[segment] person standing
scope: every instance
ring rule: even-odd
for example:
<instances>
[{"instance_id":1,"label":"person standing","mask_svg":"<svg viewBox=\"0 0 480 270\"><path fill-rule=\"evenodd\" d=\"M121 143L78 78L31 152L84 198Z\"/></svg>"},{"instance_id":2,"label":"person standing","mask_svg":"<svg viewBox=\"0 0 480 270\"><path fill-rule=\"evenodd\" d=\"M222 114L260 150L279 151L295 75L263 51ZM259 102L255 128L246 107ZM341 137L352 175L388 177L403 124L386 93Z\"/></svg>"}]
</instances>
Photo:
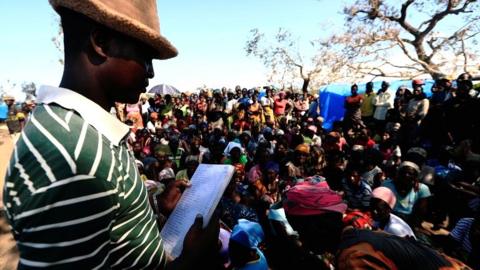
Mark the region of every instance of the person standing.
<instances>
[{"instance_id":1,"label":"person standing","mask_svg":"<svg viewBox=\"0 0 480 270\"><path fill-rule=\"evenodd\" d=\"M186 237L182 254L175 261L170 261L165 253L154 213L149 205L146 188L142 182L132 152L128 150L126 142L130 129L108 112L115 102L135 103L154 75L152 59L167 59L177 55L177 51L169 41L160 34L156 4L155 0L142 0L130 2L102 0L50 0L50 4L59 13L64 34L65 62L63 75L59 87L43 86L38 91L37 106L17 143L9 165L4 193L7 217L18 246L20 257L18 268L95 269L162 269L166 268L191 269L207 258L208 251L216 249L218 234L218 221L214 218L206 228L202 229L202 218L197 218ZM159 199L158 207L166 214L173 209L181 195L180 190L189 185L179 180L168 186Z\"/></svg>"},{"instance_id":2,"label":"person standing","mask_svg":"<svg viewBox=\"0 0 480 270\"><path fill-rule=\"evenodd\" d=\"M4 123L7 119L8 118L8 114L9 108L6 102L8 102L5 99L5 95L0 101L0 123Z\"/></svg>"},{"instance_id":3,"label":"person standing","mask_svg":"<svg viewBox=\"0 0 480 270\"><path fill-rule=\"evenodd\" d=\"M6 123L10 134L14 134L20 132L21 132L22 127L18 116L20 111L17 108L14 97L10 95L5 95L4 94L3 99L7 107L7 114Z\"/></svg>"},{"instance_id":4,"label":"person standing","mask_svg":"<svg viewBox=\"0 0 480 270\"><path fill-rule=\"evenodd\" d=\"M364 128L364 125L361 118L361 106L363 102L363 96L358 94L358 87L355 83L351 87L351 96L346 97L344 104L345 110L344 120L346 129L344 130L348 130L351 128L355 129Z\"/></svg>"},{"instance_id":5,"label":"person standing","mask_svg":"<svg viewBox=\"0 0 480 270\"><path fill-rule=\"evenodd\" d=\"M361 110L361 115L363 123L367 125L372 122L373 119L374 109L373 101L376 95L373 90L373 83L369 81L366 85L366 89L365 93L363 97L363 101L360 108Z\"/></svg>"},{"instance_id":6,"label":"person standing","mask_svg":"<svg viewBox=\"0 0 480 270\"><path fill-rule=\"evenodd\" d=\"M372 104L375 106L375 111L373 117L377 123L378 126L383 127L385 126L386 115L388 110L392 108L393 108L393 95L390 93L389 88L389 83L385 81L383 81L381 85L381 89L378 92L378 93L373 100Z\"/></svg>"},{"instance_id":7,"label":"person standing","mask_svg":"<svg viewBox=\"0 0 480 270\"><path fill-rule=\"evenodd\" d=\"M261 97L260 102L263 108L264 115L265 121L268 125L268 123L273 123L275 122L275 118L273 110L274 101L271 88L267 88L265 92L265 96Z\"/></svg>"},{"instance_id":8,"label":"person standing","mask_svg":"<svg viewBox=\"0 0 480 270\"><path fill-rule=\"evenodd\" d=\"M429 108L430 103L423 91L422 87L424 84L423 80L417 79L412 81L413 97L408 101L405 112L406 114L405 122L403 127L405 136L407 140L405 145L409 146L413 145L418 144L418 138L420 126L423 120L427 115Z\"/></svg>"},{"instance_id":9,"label":"person standing","mask_svg":"<svg viewBox=\"0 0 480 270\"><path fill-rule=\"evenodd\" d=\"M286 100L285 98L285 94L284 92L280 92L278 95L278 98L274 100L274 111L276 119L277 119L284 116L288 102L287 98Z\"/></svg>"}]
</instances>

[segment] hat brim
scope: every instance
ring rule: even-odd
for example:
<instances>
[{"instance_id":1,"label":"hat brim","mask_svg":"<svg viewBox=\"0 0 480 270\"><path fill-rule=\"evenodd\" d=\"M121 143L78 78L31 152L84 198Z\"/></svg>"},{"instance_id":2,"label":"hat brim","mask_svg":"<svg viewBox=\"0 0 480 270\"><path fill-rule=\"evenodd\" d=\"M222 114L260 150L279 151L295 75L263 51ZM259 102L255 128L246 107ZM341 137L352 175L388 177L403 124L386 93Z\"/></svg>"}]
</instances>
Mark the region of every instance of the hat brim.
<instances>
[{"instance_id":1,"label":"hat brim","mask_svg":"<svg viewBox=\"0 0 480 270\"><path fill-rule=\"evenodd\" d=\"M172 58L178 55L177 49L164 37L158 32L145 25L114 10L97 1L92 0L88 1L56 0L50 0L50 3L57 12L59 7L64 7L80 13L101 24L116 31L136 39L142 42L146 45L150 47L156 52L154 56L155 59L167 59Z\"/></svg>"}]
</instances>

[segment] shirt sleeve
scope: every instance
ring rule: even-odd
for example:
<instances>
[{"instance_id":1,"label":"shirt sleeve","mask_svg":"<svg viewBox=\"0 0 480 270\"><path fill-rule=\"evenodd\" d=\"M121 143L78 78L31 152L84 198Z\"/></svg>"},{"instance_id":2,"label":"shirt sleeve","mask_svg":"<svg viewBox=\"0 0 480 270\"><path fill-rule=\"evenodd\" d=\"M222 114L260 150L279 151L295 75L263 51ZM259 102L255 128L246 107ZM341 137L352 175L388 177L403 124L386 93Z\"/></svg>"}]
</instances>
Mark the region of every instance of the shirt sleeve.
<instances>
[{"instance_id":1,"label":"shirt sleeve","mask_svg":"<svg viewBox=\"0 0 480 270\"><path fill-rule=\"evenodd\" d=\"M454 228L450 233L450 236L455 240L459 242L462 242L462 239L464 239L467 233L470 226L469 221L471 220L464 218L459 220Z\"/></svg>"},{"instance_id":2,"label":"shirt sleeve","mask_svg":"<svg viewBox=\"0 0 480 270\"><path fill-rule=\"evenodd\" d=\"M431 191L430 193L429 187L422 183L420 183L418 194L418 198L421 199L426 198L431 196Z\"/></svg>"}]
</instances>

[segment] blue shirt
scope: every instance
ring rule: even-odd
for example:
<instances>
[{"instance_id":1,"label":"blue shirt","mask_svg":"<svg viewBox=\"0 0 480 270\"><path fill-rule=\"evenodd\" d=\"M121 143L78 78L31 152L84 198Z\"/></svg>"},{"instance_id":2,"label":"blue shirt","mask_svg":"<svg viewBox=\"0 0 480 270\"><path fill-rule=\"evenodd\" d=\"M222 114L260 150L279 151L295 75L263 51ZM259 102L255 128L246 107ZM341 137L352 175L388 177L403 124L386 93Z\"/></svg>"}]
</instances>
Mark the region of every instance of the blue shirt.
<instances>
[{"instance_id":1,"label":"blue shirt","mask_svg":"<svg viewBox=\"0 0 480 270\"><path fill-rule=\"evenodd\" d=\"M419 189L416 193L412 187L411 191L405 196L401 196L396 189L392 179L388 179L381 185L388 188L395 194L397 200L395 206L393 210L394 212L409 215L411 214L414 206L417 201L424 198L430 197L431 195L429 188L425 184L421 183L419 185Z\"/></svg>"},{"instance_id":2,"label":"blue shirt","mask_svg":"<svg viewBox=\"0 0 480 270\"><path fill-rule=\"evenodd\" d=\"M8 118L8 107L5 102L4 104L3 102L1 103L0 104L0 120L4 120Z\"/></svg>"},{"instance_id":3,"label":"blue shirt","mask_svg":"<svg viewBox=\"0 0 480 270\"><path fill-rule=\"evenodd\" d=\"M251 99L248 97L243 97L239 99L238 102L239 103L246 108L249 106L250 106L251 102Z\"/></svg>"},{"instance_id":4,"label":"blue shirt","mask_svg":"<svg viewBox=\"0 0 480 270\"><path fill-rule=\"evenodd\" d=\"M462 249L468 253L471 253L472 249L472 245L470 239L470 233L471 227L474 221L474 218L461 218L457 223L453 230L450 232L450 236L455 240L461 245Z\"/></svg>"},{"instance_id":5,"label":"blue shirt","mask_svg":"<svg viewBox=\"0 0 480 270\"><path fill-rule=\"evenodd\" d=\"M242 267L238 268L233 268L236 270L267 270L269 269L267 261L265 257L262 252L258 249L257 248L257 253L259 257L257 260L249 262Z\"/></svg>"},{"instance_id":6,"label":"blue shirt","mask_svg":"<svg viewBox=\"0 0 480 270\"><path fill-rule=\"evenodd\" d=\"M310 106L309 108L308 115L309 117L316 118L320 116L321 116L320 111L321 111L319 99L313 101ZM318 113L317 111L318 108Z\"/></svg>"},{"instance_id":7,"label":"blue shirt","mask_svg":"<svg viewBox=\"0 0 480 270\"><path fill-rule=\"evenodd\" d=\"M345 179L343 179L342 184L345 194L345 198L348 204L348 207L354 209L365 209L369 208L372 191L371 187L367 183L363 181L360 182L360 186L356 187L351 184Z\"/></svg>"}]
</instances>

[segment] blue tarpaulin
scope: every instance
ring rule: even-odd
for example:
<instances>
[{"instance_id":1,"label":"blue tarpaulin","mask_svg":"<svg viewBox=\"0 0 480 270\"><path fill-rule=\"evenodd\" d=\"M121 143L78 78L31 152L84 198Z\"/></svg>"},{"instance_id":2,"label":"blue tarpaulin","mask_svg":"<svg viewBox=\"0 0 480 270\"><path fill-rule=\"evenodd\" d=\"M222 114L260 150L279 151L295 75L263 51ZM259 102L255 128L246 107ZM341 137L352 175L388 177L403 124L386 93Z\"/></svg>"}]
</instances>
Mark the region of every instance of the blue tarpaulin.
<instances>
[{"instance_id":1,"label":"blue tarpaulin","mask_svg":"<svg viewBox=\"0 0 480 270\"><path fill-rule=\"evenodd\" d=\"M330 130L334 121L342 120L345 111L344 106L345 98L350 95L351 84L331 84L321 87L319 90L319 96L321 107L321 115L324 119L323 128ZM400 86L405 85L411 90L411 80L398 80L389 82L390 84L389 90L394 95ZM425 85L423 86L424 92L427 96L431 96L431 88L434 82L433 80L425 80ZM374 81L373 86L374 92L377 92L381 87L382 81ZM358 83L358 93L363 94L365 91L366 83Z\"/></svg>"}]
</instances>

